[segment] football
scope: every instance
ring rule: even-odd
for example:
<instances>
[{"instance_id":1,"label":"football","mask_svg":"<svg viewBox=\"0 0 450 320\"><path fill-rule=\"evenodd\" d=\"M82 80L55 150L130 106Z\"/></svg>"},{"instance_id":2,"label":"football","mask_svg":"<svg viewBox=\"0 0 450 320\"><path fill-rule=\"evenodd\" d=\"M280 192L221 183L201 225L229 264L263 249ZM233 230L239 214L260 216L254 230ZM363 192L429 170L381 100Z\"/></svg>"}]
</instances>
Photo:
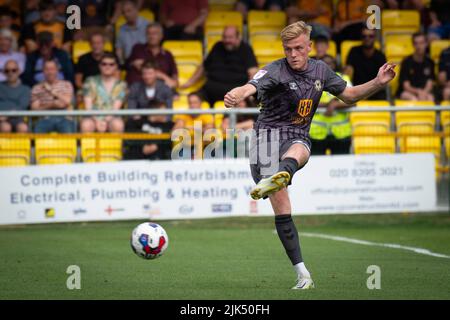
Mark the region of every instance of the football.
<instances>
[{"instance_id":1,"label":"football","mask_svg":"<svg viewBox=\"0 0 450 320\"><path fill-rule=\"evenodd\" d=\"M154 259L161 256L167 249L169 241L168 236L166 232L163 227L158 224L151 222L147 222L138 225L132 232L130 243L133 251L136 255L145 259Z\"/></svg>"}]
</instances>

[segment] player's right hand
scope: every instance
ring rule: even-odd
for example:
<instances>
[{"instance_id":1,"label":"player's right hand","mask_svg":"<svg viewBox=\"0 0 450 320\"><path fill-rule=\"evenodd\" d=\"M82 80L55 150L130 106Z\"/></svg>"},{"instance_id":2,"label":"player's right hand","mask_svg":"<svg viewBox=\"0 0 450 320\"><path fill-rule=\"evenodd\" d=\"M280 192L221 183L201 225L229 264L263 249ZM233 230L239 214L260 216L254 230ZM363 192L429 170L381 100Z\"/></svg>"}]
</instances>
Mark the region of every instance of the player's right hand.
<instances>
[{"instance_id":1,"label":"player's right hand","mask_svg":"<svg viewBox=\"0 0 450 320\"><path fill-rule=\"evenodd\" d=\"M230 108L235 107L238 103L239 102L235 90L237 89L234 89L230 91L224 96L224 103L225 107Z\"/></svg>"}]
</instances>

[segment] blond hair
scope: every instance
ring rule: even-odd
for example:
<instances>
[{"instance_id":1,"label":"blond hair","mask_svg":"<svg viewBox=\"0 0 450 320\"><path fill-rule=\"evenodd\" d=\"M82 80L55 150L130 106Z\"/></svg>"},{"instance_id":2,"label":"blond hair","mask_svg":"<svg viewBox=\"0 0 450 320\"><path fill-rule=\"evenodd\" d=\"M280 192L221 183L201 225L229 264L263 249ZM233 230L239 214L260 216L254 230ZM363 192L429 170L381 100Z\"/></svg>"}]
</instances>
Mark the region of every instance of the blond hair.
<instances>
[{"instance_id":1,"label":"blond hair","mask_svg":"<svg viewBox=\"0 0 450 320\"><path fill-rule=\"evenodd\" d=\"M304 34L309 38L312 30L312 27L308 25L303 21L299 21L286 26L281 32L281 36L282 42L286 42L296 38L301 35Z\"/></svg>"}]
</instances>

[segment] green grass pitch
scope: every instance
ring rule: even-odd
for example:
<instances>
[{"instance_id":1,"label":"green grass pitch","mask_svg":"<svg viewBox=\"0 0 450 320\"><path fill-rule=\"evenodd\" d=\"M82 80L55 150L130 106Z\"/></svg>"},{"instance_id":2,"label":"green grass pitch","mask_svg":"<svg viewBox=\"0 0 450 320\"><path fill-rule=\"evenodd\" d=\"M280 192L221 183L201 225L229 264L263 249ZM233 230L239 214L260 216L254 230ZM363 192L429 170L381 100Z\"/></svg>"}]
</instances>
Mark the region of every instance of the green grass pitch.
<instances>
[{"instance_id":1,"label":"green grass pitch","mask_svg":"<svg viewBox=\"0 0 450 320\"><path fill-rule=\"evenodd\" d=\"M0 228L0 299L293 299L450 299L450 259L434 257L397 249L349 243L310 237L301 237L302 253L316 283L316 289L307 291L289 290L295 283L295 275L276 235L272 217L241 217L204 220L160 221L168 233L170 241L168 250L161 258L148 261L135 256L129 245L130 232L140 221L38 225ZM405 246L425 248L437 253L450 255L450 214L397 215L363 215L295 216L299 232L318 233L341 236L382 243L394 243ZM68 265L78 265L81 270L81 290L67 290L66 285ZM381 290L369 290L365 284L370 275L365 272L370 264L381 267Z\"/></svg>"}]
</instances>

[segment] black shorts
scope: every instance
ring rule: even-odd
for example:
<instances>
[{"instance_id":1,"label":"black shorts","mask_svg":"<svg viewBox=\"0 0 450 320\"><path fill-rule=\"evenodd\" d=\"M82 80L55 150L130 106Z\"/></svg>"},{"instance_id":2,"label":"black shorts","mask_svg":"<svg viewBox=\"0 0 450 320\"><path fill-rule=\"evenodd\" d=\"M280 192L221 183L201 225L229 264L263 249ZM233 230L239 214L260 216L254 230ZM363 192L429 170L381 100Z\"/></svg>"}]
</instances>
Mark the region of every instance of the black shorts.
<instances>
[{"instance_id":1,"label":"black shorts","mask_svg":"<svg viewBox=\"0 0 450 320\"><path fill-rule=\"evenodd\" d=\"M301 130L288 128L280 128L278 131L278 135L272 129L255 130L255 135L252 136L250 151L250 168L253 180L257 183L262 179L270 176L278 172L280 160L283 156L293 144L299 143L305 146L307 150L311 153L311 142L308 135ZM271 143L275 138L278 143ZM300 169L305 166L306 162ZM290 180L289 185L292 184Z\"/></svg>"}]
</instances>

